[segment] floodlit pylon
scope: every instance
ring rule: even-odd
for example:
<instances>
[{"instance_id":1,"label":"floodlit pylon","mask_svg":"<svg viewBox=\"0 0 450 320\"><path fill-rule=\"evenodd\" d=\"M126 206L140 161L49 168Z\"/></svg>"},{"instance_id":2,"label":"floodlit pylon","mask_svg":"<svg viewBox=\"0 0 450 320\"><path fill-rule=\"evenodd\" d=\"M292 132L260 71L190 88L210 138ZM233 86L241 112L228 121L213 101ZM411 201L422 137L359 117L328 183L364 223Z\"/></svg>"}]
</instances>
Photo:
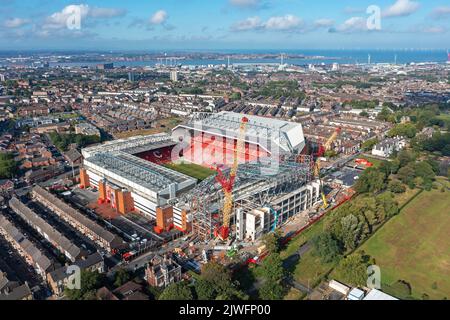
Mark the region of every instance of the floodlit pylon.
<instances>
[{"instance_id":1,"label":"floodlit pylon","mask_svg":"<svg viewBox=\"0 0 450 320\"><path fill-rule=\"evenodd\" d=\"M222 226L218 230L218 236L223 240L227 239L229 235L229 229L231 217L233 206L233 197L232 193L238 169L239 163L239 154L245 147L245 138L247 127L249 120L247 117L243 117L240 125L239 134L234 152L233 159L233 164L231 168L230 175L228 179L224 176L221 170L217 168L218 173L216 179L221 185L223 189L224 195L223 217L223 221Z\"/></svg>"}]
</instances>

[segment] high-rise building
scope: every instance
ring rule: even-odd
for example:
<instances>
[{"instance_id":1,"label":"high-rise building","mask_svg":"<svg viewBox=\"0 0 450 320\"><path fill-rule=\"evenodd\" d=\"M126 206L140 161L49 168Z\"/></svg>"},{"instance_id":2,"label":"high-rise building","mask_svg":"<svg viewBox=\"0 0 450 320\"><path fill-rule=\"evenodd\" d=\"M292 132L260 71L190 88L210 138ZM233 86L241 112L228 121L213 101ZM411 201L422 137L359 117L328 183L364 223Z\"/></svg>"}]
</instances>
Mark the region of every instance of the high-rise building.
<instances>
[{"instance_id":1,"label":"high-rise building","mask_svg":"<svg viewBox=\"0 0 450 320\"><path fill-rule=\"evenodd\" d=\"M178 80L178 72L175 70L174 70L170 72L170 80L174 82L177 82Z\"/></svg>"},{"instance_id":2,"label":"high-rise building","mask_svg":"<svg viewBox=\"0 0 450 320\"><path fill-rule=\"evenodd\" d=\"M133 72L129 72L128 75L128 79L130 82L134 82L135 80L135 74Z\"/></svg>"},{"instance_id":3,"label":"high-rise building","mask_svg":"<svg viewBox=\"0 0 450 320\"><path fill-rule=\"evenodd\" d=\"M102 64L98 64L97 67L98 70L109 70L114 69L114 64L112 63L106 63Z\"/></svg>"},{"instance_id":4,"label":"high-rise building","mask_svg":"<svg viewBox=\"0 0 450 320\"><path fill-rule=\"evenodd\" d=\"M0 82L4 82L6 80L5 75L1 74L0 75Z\"/></svg>"}]
</instances>

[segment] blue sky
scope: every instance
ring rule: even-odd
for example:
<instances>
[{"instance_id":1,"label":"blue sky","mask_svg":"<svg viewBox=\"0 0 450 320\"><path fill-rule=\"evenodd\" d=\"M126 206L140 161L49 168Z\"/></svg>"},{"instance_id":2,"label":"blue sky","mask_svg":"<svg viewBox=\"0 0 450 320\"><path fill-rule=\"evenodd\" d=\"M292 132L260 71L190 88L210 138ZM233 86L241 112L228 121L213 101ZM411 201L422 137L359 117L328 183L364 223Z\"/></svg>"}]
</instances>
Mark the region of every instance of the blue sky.
<instances>
[{"instance_id":1,"label":"blue sky","mask_svg":"<svg viewBox=\"0 0 450 320\"><path fill-rule=\"evenodd\" d=\"M112 50L205 49L350 49L365 48L378 49L423 48L444 49L450 46L450 0L213 0L147 0L143 1L95 0L85 0L81 2L48 0L0 0L0 50L21 49L89 49ZM369 30L367 22L370 17L365 10L374 4L379 10L381 29ZM67 27L67 20L73 17L74 12L80 13L81 21L80 29Z\"/></svg>"}]
</instances>

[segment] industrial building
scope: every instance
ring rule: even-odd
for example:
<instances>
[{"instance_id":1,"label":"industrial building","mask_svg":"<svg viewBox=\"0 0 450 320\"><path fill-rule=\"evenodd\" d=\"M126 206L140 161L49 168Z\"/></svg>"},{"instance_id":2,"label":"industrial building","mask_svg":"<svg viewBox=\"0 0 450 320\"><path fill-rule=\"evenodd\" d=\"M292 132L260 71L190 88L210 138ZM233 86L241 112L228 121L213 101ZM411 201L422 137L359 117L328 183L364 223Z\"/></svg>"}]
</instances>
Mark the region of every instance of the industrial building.
<instances>
[{"instance_id":1,"label":"industrial building","mask_svg":"<svg viewBox=\"0 0 450 320\"><path fill-rule=\"evenodd\" d=\"M55 229L17 198L13 197L9 202L10 208L17 214L34 229L40 234L71 261L74 262L78 259L83 255L83 250L79 248L63 235Z\"/></svg>"},{"instance_id":2,"label":"industrial building","mask_svg":"<svg viewBox=\"0 0 450 320\"><path fill-rule=\"evenodd\" d=\"M185 232L193 231L200 239L210 240L220 223L225 193L214 175L199 183L193 178L162 166L166 162L182 160L207 167L219 168L225 176L229 175L238 141L244 141L242 150L237 151L239 166L233 192L234 201L231 221L232 233L240 240L253 240L287 222L291 217L312 207L320 201L320 183L312 179L312 158L304 154L305 140L301 124L255 116L246 116L245 138L240 138L240 133L242 115L230 112L194 114L187 122L174 128L171 136L164 134L137 137L110 142L82 150L85 160L80 174L81 188L93 187L99 190L99 202L109 204L122 215L134 211L155 219L157 232L167 231L174 227Z\"/></svg>"},{"instance_id":3,"label":"industrial building","mask_svg":"<svg viewBox=\"0 0 450 320\"><path fill-rule=\"evenodd\" d=\"M89 238L108 251L112 251L123 246L123 240L105 229L70 206L51 193L39 186L33 188L32 193L33 197L75 228L82 233L88 236Z\"/></svg>"}]
</instances>

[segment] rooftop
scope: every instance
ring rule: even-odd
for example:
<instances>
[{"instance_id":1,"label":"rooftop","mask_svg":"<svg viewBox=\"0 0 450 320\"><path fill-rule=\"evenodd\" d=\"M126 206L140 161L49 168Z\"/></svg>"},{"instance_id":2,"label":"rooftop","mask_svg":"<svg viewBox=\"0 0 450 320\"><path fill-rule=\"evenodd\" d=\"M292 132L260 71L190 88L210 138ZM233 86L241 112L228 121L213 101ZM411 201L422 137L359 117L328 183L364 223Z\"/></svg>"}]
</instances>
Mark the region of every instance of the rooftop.
<instances>
[{"instance_id":1,"label":"rooftop","mask_svg":"<svg viewBox=\"0 0 450 320\"><path fill-rule=\"evenodd\" d=\"M285 121L273 118L269 118L251 115L245 115L232 112L225 111L217 113L198 113L188 122L177 127L184 127L192 129L200 129L206 131L210 131L214 134L217 134L217 130L223 130L225 135L238 138L242 117L247 117L249 121L247 125L246 138L249 142L261 142L256 139L265 138L275 142L280 146L283 151L287 152L291 152L295 150L302 150L305 145L305 138L304 140L302 125L299 123Z\"/></svg>"}]
</instances>

